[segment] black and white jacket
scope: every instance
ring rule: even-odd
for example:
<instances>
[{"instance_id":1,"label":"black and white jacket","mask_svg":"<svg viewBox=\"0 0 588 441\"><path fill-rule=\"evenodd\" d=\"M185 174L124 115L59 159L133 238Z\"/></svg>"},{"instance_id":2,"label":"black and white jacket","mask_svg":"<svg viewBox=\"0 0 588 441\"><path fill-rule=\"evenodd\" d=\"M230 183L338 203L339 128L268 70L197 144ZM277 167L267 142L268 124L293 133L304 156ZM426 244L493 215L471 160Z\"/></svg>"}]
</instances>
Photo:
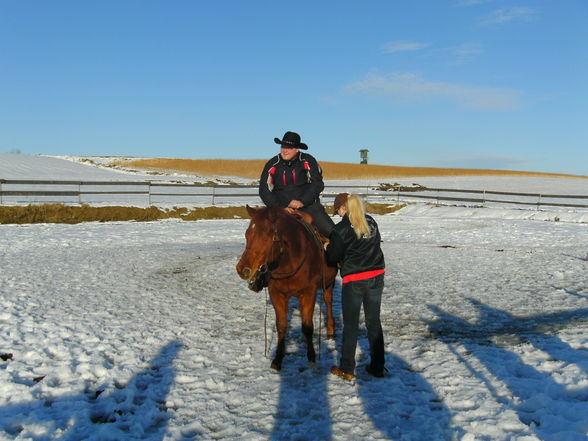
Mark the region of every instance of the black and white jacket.
<instances>
[{"instance_id":1,"label":"black and white jacket","mask_svg":"<svg viewBox=\"0 0 588 441\"><path fill-rule=\"evenodd\" d=\"M314 157L306 153L299 152L297 156L291 160L286 161L278 154L267 162L262 171L259 188L259 194L265 205L269 207L287 207L291 200L300 200L306 207L320 200L319 196L324 188L321 168Z\"/></svg>"}]
</instances>

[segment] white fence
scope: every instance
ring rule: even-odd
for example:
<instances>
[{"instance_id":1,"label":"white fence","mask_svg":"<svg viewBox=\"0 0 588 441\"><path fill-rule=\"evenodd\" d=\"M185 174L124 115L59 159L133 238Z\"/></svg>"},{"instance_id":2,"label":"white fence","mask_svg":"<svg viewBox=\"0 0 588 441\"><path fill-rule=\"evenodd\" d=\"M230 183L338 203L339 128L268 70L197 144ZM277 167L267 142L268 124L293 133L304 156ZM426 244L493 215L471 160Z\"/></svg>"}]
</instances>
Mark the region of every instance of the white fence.
<instances>
[{"instance_id":1,"label":"white fence","mask_svg":"<svg viewBox=\"0 0 588 441\"><path fill-rule=\"evenodd\" d=\"M17 205L55 203L72 204L111 205L115 204L144 206L157 205L241 205L245 203L260 204L257 185L226 185L171 183L128 181L66 181L44 180L0 180L0 205ZM505 204L533 206L539 208L543 206L588 209L588 195L553 195L547 194L440 188L388 186L346 185L335 186L327 185L321 197L331 202L337 193L344 191L357 193L369 202L402 203L426 200L439 204L462 204L484 206L490 204Z\"/></svg>"}]
</instances>

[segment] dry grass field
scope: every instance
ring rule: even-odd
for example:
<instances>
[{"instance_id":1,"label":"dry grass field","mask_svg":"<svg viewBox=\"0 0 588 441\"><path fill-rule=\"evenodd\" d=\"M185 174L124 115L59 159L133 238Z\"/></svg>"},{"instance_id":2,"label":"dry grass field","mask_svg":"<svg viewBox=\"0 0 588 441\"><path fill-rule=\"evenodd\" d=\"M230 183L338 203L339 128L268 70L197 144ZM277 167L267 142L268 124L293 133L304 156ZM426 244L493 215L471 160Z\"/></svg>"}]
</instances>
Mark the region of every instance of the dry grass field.
<instances>
[{"instance_id":1,"label":"dry grass field","mask_svg":"<svg viewBox=\"0 0 588 441\"><path fill-rule=\"evenodd\" d=\"M533 172L473 169L459 169L387 166L381 165L326 162L319 162L323 170L323 175L326 180L369 179L377 179L409 177L458 176L524 176L588 178L579 176ZM113 161L111 165L143 169L149 171L177 171L205 176L231 176L252 179L258 179L266 160L235 160L213 159L178 159L157 158L153 159L141 159L129 161Z\"/></svg>"},{"instance_id":2,"label":"dry grass field","mask_svg":"<svg viewBox=\"0 0 588 441\"><path fill-rule=\"evenodd\" d=\"M189 221L194 221L204 219L220 219L249 218L245 206L235 207L197 207L190 209L177 207L166 210L152 206L147 208L120 206L94 207L86 205L76 206L69 206L61 204L45 204L43 205L15 206L0 206L0 224L62 223L71 224L96 221L100 222L133 221L143 222L174 218ZM395 205L367 203L365 208L369 213L378 214L384 214L393 212L405 206L401 205ZM332 214L332 206L325 206L326 211Z\"/></svg>"}]
</instances>

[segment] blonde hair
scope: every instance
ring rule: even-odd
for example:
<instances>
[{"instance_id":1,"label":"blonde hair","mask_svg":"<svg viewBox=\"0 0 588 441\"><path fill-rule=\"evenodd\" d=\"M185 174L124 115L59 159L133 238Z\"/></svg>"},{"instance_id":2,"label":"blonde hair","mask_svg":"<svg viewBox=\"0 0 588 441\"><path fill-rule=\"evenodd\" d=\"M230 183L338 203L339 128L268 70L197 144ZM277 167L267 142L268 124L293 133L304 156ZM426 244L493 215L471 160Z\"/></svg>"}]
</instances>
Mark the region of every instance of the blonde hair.
<instances>
[{"instance_id":1,"label":"blonde hair","mask_svg":"<svg viewBox=\"0 0 588 441\"><path fill-rule=\"evenodd\" d=\"M347 199L345 206L347 210L348 216L353 228L356 235L358 239L364 236L369 236L371 231L365 217L365 211L363 203L359 196L355 194L350 194Z\"/></svg>"}]
</instances>

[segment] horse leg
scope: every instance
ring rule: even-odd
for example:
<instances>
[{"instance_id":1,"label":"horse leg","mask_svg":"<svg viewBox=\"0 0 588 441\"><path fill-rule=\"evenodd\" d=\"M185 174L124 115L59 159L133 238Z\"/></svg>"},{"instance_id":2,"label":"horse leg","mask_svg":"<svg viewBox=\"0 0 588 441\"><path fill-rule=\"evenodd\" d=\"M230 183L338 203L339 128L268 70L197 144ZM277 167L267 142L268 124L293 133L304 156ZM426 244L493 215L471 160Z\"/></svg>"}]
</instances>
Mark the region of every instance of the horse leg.
<instances>
[{"instance_id":1,"label":"horse leg","mask_svg":"<svg viewBox=\"0 0 588 441\"><path fill-rule=\"evenodd\" d=\"M278 294L274 295L270 295L274 308L276 319L276 327L278 335L278 340L276 354L271 364L271 368L280 371L283 359L285 355L285 339L287 327L288 299L285 295Z\"/></svg>"},{"instance_id":2,"label":"horse leg","mask_svg":"<svg viewBox=\"0 0 588 441\"><path fill-rule=\"evenodd\" d=\"M333 295L334 283L331 286L324 290L323 294L323 298L326 308L326 317L327 335L327 339L335 339L335 328L333 310L333 305L332 307L333 299Z\"/></svg>"},{"instance_id":3,"label":"horse leg","mask_svg":"<svg viewBox=\"0 0 588 441\"><path fill-rule=\"evenodd\" d=\"M305 337L307 346L307 358L310 363L315 363L316 355L313 343L313 315L316 298L316 292L312 294L304 294L299 296L299 302L302 324L302 332Z\"/></svg>"}]
</instances>

